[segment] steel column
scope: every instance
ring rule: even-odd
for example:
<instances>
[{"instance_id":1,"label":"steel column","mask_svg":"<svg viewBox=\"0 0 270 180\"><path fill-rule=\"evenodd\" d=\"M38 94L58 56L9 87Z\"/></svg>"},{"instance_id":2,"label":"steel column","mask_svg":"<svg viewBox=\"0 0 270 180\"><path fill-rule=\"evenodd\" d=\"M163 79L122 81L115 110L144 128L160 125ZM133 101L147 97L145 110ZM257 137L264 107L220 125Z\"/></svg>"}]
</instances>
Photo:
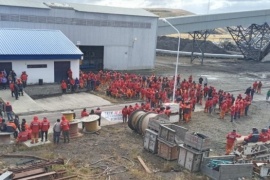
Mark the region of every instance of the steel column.
<instances>
[{"instance_id":1,"label":"steel column","mask_svg":"<svg viewBox=\"0 0 270 180\"><path fill-rule=\"evenodd\" d=\"M270 32L270 28L268 24L264 23L263 25L252 24L247 28L241 27L243 26L231 27L227 27L228 30L238 47L244 56L246 60L254 60L259 61L263 59L266 55L267 54L269 49L270 49L270 35L269 37Z\"/></svg>"},{"instance_id":2,"label":"steel column","mask_svg":"<svg viewBox=\"0 0 270 180\"><path fill-rule=\"evenodd\" d=\"M206 40L209 35L210 35L209 30L205 30L201 31L196 31L189 33L192 37L193 39L192 46L191 61L192 64L193 60L197 58L201 60L201 64L203 64L204 55L205 45ZM198 49L201 53L201 55L199 55L195 56L194 53L197 48L198 48Z\"/></svg>"}]
</instances>

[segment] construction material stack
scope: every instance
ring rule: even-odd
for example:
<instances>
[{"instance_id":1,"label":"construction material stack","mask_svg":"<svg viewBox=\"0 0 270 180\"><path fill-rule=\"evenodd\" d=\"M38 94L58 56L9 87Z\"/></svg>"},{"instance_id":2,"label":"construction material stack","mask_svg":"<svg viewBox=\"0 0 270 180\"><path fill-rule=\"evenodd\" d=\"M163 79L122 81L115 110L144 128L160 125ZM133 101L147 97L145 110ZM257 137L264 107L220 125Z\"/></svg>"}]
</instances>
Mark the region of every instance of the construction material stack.
<instances>
[{"instance_id":1,"label":"construction material stack","mask_svg":"<svg viewBox=\"0 0 270 180\"><path fill-rule=\"evenodd\" d=\"M203 160L201 167L201 172L212 179L217 180L226 180L230 179L247 178L252 178L253 168L253 167L252 163L237 163L234 155L231 156L227 156L209 157L204 157Z\"/></svg>"},{"instance_id":2,"label":"construction material stack","mask_svg":"<svg viewBox=\"0 0 270 180\"><path fill-rule=\"evenodd\" d=\"M177 160L179 152L178 147L181 143L182 145L185 138L185 135L188 130L186 128L172 124L161 124L159 128L158 139L158 156L159 156L167 160Z\"/></svg>"},{"instance_id":3,"label":"construction material stack","mask_svg":"<svg viewBox=\"0 0 270 180\"><path fill-rule=\"evenodd\" d=\"M179 148L178 164L192 172L196 172L200 171L200 167L203 159L203 157L208 157L210 152L210 138L207 136L200 133L186 133L185 135L184 144L180 145Z\"/></svg>"},{"instance_id":4,"label":"construction material stack","mask_svg":"<svg viewBox=\"0 0 270 180\"><path fill-rule=\"evenodd\" d=\"M156 116L156 117L149 118L149 121L147 129L145 130L144 139L144 149L145 149L150 152L156 154L158 149L158 136L160 128L159 129L160 125L167 123L166 124L170 123L167 118L167 117L160 116Z\"/></svg>"}]
</instances>

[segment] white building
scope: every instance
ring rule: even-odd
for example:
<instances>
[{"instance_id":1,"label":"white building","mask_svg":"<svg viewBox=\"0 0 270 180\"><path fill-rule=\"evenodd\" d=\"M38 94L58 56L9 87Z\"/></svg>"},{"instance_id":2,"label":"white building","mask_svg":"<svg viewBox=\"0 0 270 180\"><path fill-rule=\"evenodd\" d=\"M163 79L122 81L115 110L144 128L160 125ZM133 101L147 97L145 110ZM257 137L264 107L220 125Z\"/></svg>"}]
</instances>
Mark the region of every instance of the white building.
<instances>
[{"instance_id":1,"label":"white building","mask_svg":"<svg viewBox=\"0 0 270 180\"><path fill-rule=\"evenodd\" d=\"M0 0L0 28L16 28L39 29L57 29L64 33L73 43L77 45L84 54L83 63L81 68L90 68L94 70L108 69L115 70L154 69L158 15L157 16L143 9L110 7L106 6L96 6L83 4L65 3L44 3L31 0Z\"/></svg>"},{"instance_id":2,"label":"white building","mask_svg":"<svg viewBox=\"0 0 270 180\"><path fill-rule=\"evenodd\" d=\"M18 78L24 70L28 75L28 84L37 83L41 80L46 83L60 82L63 79L67 79L67 70L71 68L74 78L79 77L79 67L80 61L83 55L81 51L59 30L45 30L23 29L0 29L0 69L1 71L5 69L8 74L12 69L17 75Z\"/></svg>"}]
</instances>

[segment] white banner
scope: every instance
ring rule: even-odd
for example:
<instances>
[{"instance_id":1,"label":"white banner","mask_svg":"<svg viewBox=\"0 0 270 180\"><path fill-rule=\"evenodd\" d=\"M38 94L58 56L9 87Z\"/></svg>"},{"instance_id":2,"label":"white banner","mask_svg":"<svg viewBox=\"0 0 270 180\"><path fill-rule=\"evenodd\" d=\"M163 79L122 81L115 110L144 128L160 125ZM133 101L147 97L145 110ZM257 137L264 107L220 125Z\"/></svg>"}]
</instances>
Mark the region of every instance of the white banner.
<instances>
[{"instance_id":1,"label":"white banner","mask_svg":"<svg viewBox=\"0 0 270 180\"><path fill-rule=\"evenodd\" d=\"M122 111L103 111L101 114L101 116L109 121L120 121L124 120L122 118Z\"/></svg>"}]
</instances>

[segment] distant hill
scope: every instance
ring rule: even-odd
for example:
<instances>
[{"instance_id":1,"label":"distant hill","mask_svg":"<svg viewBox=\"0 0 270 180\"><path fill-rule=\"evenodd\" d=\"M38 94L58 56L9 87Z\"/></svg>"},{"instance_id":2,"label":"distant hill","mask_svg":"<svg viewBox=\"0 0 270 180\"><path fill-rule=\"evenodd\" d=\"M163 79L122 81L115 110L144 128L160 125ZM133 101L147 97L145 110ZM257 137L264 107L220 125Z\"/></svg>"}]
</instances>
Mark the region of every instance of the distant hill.
<instances>
[{"instance_id":1,"label":"distant hill","mask_svg":"<svg viewBox=\"0 0 270 180\"><path fill-rule=\"evenodd\" d=\"M190 15L194 15L194 13L191 13L191 12L179 9L175 9L159 8L146 8L148 9L144 9L162 18L167 17L185 16Z\"/></svg>"}]
</instances>

